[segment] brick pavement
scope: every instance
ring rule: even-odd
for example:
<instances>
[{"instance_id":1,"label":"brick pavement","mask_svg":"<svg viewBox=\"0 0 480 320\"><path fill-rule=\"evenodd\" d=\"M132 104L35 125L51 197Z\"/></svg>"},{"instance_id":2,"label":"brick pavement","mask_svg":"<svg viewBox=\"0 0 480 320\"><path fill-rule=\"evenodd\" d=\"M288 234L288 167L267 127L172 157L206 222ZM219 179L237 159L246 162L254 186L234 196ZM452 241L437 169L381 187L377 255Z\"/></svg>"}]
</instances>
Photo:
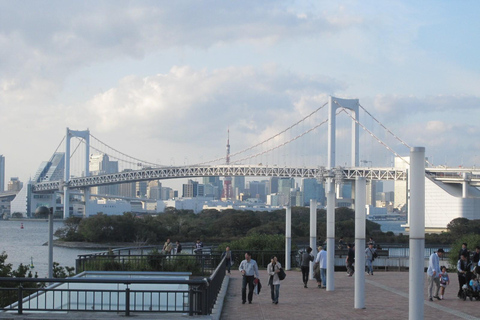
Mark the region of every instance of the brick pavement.
<instances>
[{"instance_id":1,"label":"brick pavement","mask_svg":"<svg viewBox=\"0 0 480 320\"><path fill-rule=\"evenodd\" d=\"M263 288L259 296L254 295L253 304L241 304L241 276L239 272L233 269L224 303L221 318L226 320L257 319L345 319L408 319L408 272L376 272L374 276L365 276L365 309L354 309L354 277L346 277L346 272L335 272L335 290L328 292L324 289L317 288L315 280L310 280L308 289L304 289L300 271L287 271L287 276L281 285L280 290L279 305L271 304L270 289L267 285L268 276L265 270L260 271ZM446 289L445 300L431 302L426 300L427 296L427 283L425 274L425 282L424 319L438 320L465 319L480 319L480 301L463 301L457 298L458 284L456 273L450 274L451 283Z\"/></svg>"}]
</instances>

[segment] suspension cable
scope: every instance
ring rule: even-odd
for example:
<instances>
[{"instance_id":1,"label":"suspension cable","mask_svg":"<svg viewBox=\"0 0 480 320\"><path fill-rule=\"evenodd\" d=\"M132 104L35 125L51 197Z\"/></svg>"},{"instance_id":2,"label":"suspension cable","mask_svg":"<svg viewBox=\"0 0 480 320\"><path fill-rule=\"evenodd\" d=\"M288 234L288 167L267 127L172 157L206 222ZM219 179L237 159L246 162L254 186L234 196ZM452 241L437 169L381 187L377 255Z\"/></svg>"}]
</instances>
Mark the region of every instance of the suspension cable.
<instances>
[{"instance_id":1,"label":"suspension cable","mask_svg":"<svg viewBox=\"0 0 480 320\"><path fill-rule=\"evenodd\" d=\"M369 112L361 105L359 104L360 107L374 120L390 134L401 143L406 146L406 147L410 149L411 147L405 142L396 135L385 126L378 120Z\"/></svg>"},{"instance_id":2,"label":"suspension cable","mask_svg":"<svg viewBox=\"0 0 480 320\"><path fill-rule=\"evenodd\" d=\"M262 155L279 148L284 146L302 137L316 129L321 126L327 122L328 122L328 119L327 119L313 127L297 136L281 144L259 153L231 162L231 163L235 164L245 160L248 160ZM335 114L339 115L338 114L343 111L339 111Z\"/></svg>"},{"instance_id":3,"label":"suspension cable","mask_svg":"<svg viewBox=\"0 0 480 320\"><path fill-rule=\"evenodd\" d=\"M335 102L336 103L341 107L344 108L341 110L347 114L347 115L351 117L353 121L354 121L359 125L366 131L374 138L383 146L388 150L394 154L396 156L405 162L405 163L410 164L409 162L397 153L390 147L362 124L349 112L342 106L339 103Z\"/></svg>"},{"instance_id":4,"label":"suspension cable","mask_svg":"<svg viewBox=\"0 0 480 320\"><path fill-rule=\"evenodd\" d=\"M329 103L325 103L320 107L315 110L308 115L303 118L292 125L271 137L255 145L242 150L237 152L230 155L230 158L246 152L266 143L270 141L301 123L306 120L326 106ZM196 164L198 165L202 165L216 162L225 159L225 157L221 157L216 159ZM241 160L237 160L236 162L243 160L242 158Z\"/></svg>"},{"instance_id":5,"label":"suspension cable","mask_svg":"<svg viewBox=\"0 0 480 320\"><path fill-rule=\"evenodd\" d=\"M126 157L134 160L137 161L135 164L141 163L142 164L148 164L157 167L164 167L166 166L142 160L128 155L116 149L101 141L97 138L91 134L90 135L91 137L103 145L122 155ZM102 151L94 148L95 150L100 152L103 153ZM132 163L134 162L126 161L124 162ZM121 159L119 158L115 158L119 160Z\"/></svg>"}]
</instances>

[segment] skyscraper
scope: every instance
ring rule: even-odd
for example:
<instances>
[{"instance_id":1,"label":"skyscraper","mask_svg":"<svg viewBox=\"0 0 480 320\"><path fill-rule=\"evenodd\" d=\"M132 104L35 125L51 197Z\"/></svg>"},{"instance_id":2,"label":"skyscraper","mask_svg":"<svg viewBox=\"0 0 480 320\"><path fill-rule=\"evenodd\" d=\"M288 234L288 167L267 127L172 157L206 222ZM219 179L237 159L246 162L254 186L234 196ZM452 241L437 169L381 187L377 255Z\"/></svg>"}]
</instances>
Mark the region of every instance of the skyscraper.
<instances>
[{"instance_id":1,"label":"skyscraper","mask_svg":"<svg viewBox=\"0 0 480 320\"><path fill-rule=\"evenodd\" d=\"M5 190L5 157L2 155L0 155L0 192L6 191Z\"/></svg>"}]
</instances>

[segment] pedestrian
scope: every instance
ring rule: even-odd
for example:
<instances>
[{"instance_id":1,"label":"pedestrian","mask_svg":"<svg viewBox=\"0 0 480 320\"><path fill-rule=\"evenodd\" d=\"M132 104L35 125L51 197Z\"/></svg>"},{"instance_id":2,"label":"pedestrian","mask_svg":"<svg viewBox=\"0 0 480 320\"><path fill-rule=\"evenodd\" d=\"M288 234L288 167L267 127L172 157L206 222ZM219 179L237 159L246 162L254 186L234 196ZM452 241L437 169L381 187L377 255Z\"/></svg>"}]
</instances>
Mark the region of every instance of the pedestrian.
<instances>
[{"instance_id":1,"label":"pedestrian","mask_svg":"<svg viewBox=\"0 0 480 320\"><path fill-rule=\"evenodd\" d=\"M227 246L225 250L222 254L221 259L223 259L223 257L226 257L225 262L226 260L226 268L229 275L231 272L231 267L234 263L234 257L232 251L231 251L229 246Z\"/></svg>"},{"instance_id":2,"label":"pedestrian","mask_svg":"<svg viewBox=\"0 0 480 320\"><path fill-rule=\"evenodd\" d=\"M170 255L173 248L172 243L171 243L169 238L168 237L163 247L163 250L164 254L169 255Z\"/></svg>"},{"instance_id":3,"label":"pedestrian","mask_svg":"<svg viewBox=\"0 0 480 320\"><path fill-rule=\"evenodd\" d=\"M318 252L319 259L320 275L322 284L321 288L326 288L326 280L327 260L327 253L323 248L321 245L319 248L319 254Z\"/></svg>"},{"instance_id":4,"label":"pedestrian","mask_svg":"<svg viewBox=\"0 0 480 320\"><path fill-rule=\"evenodd\" d=\"M351 243L347 244L348 251L347 255L346 260L347 273L349 277L353 276L354 272L354 268L353 263L354 265L355 255L354 244L349 244Z\"/></svg>"},{"instance_id":5,"label":"pedestrian","mask_svg":"<svg viewBox=\"0 0 480 320\"><path fill-rule=\"evenodd\" d=\"M429 259L429 263L427 271L428 281L428 292L430 302L435 298L441 300L439 296L440 284L440 275L441 271L440 269L439 260L442 256L443 258L444 250L441 248L434 253L430 255ZM436 294L432 297L433 286L435 283L436 289Z\"/></svg>"},{"instance_id":6,"label":"pedestrian","mask_svg":"<svg viewBox=\"0 0 480 320\"><path fill-rule=\"evenodd\" d=\"M343 250L345 246L345 242L343 237L340 237L338 248L341 250Z\"/></svg>"},{"instance_id":7,"label":"pedestrian","mask_svg":"<svg viewBox=\"0 0 480 320\"><path fill-rule=\"evenodd\" d=\"M203 242L199 239L197 239L195 244L194 247L194 253L201 255L203 251Z\"/></svg>"},{"instance_id":8,"label":"pedestrian","mask_svg":"<svg viewBox=\"0 0 480 320\"><path fill-rule=\"evenodd\" d=\"M373 238L374 237L370 237L369 240L368 244L369 243L372 243L374 249L375 247L376 249L376 243Z\"/></svg>"},{"instance_id":9,"label":"pedestrian","mask_svg":"<svg viewBox=\"0 0 480 320\"><path fill-rule=\"evenodd\" d=\"M314 260L314 257L311 253L313 249L310 247L308 247L301 257L301 263L302 279L304 284L304 288L308 288L307 286L309 275L309 270L310 262Z\"/></svg>"},{"instance_id":10,"label":"pedestrian","mask_svg":"<svg viewBox=\"0 0 480 320\"><path fill-rule=\"evenodd\" d=\"M446 286L450 284L449 276L447 272L447 270L445 266L441 266L440 281L440 299L443 300Z\"/></svg>"},{"instance_id":11,"label":"pedestrian","mask_svg":"<svg viewBox=\"0 0 480 320\"><path fill-rule=\"evenodd\" d=\"M459 290L457 296L457 297L461 297L462 290L462 286L467 283L468 279L467 278L467 273L469 270L469 266L467 256L464 252L463 254L461 254L460 258L457 263L457 270L459 286Z\"/></svg>"},{"instance_id":12,"label":"pedestrian","mask_svg":"<svg viewBox=\"0 0 480 320\"><path fill-rule=\"evenodd\" d=\"M258 266L255 260L251 259L251 253L246 251L245 255L245 259L240 263L239 270L242 275L242 304L246 304L246 297L247 299L246 291L247 283L249 288L248 297L249 304L252 303L254 287L254 283L255 277L259 278Z\"/></svg>"},{"instance_id":13,"label":"pedestrian","mask_svg":"<svg viewBox=\"0 0 480 320\"><path fill-rule=\"evenodd\" d=\"M278 304L279 295L280 281L278 274L279 273L281 268L281 264L278 261L276 256L272 256L271 261L268 265L267 268L268 274L270 275L268 284L270 285L271 289L271 295L272 303L274 304Z\"/></svg>"},{"instance_id":14,"label":"pedestrian","mask_svg":"<svg viewBox=\"0 0 480 320\"><path fill-rule=\"evenodd\" d=\"M475 251L472 258L472 268L475 268L480 265L480 246L476 246Z\"/></svg>"},{"instance_id":15,"label":"pedestrian","mask_svg":"<svg viewBox=\"0 0 480 320\"><path fill-rule=\"evenodd\" d=\"M316 280L317 280L317 284L318 288L321 288L322 282L320 268L320 252L323 248L322 246L318 246L318 252L314 261L314 273L313 275Z\"/></svg>"},{"instance_id":16,"label":"pedestrian","mask_svg":"<svg viewBox=\"0 0 480 320\"><path fill-rule=\"evenodd\" d=\"M182 245L180 243L178 239L176 242L176 246L175 250L176 254L177 254L181 253L182 249Z\"/></svg>"},{"instance_id":17,"label":"pedestrian","mask_svg":"<svg viewBox=\"0 0 480 320\"><path fill-rule=\"evenodd\" d=\"M373 277L373 266L372 264L375 258L374 255L376 250L374 248L374 243L369 241L368 246L365 251L366 262L367 272L368 275L372 275Z\"/></svg>"},{"instance_id":18,"label":"pedestrian","mask_svg":"<svg viewBox=\"0 0 480 320\"><path fill-rule=\"evenodd\" d=\"M463 254L467 257L467 261L470 261L470 251L468 250L468 246L466 242L462 243L462 246L460 250L459 251L459 259L461 259L461 255Z\"/></svg>"}]
</instances>

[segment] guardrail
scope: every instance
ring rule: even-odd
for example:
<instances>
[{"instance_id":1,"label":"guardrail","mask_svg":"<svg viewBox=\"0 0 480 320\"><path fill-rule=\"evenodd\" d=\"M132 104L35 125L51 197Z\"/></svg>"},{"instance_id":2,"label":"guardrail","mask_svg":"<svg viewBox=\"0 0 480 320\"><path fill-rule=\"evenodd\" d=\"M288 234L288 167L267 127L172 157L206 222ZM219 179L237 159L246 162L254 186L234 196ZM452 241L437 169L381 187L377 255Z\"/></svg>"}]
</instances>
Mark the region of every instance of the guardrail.
<instances>
[{"instance_id":1,"label":"guardrail","mask_svg":"<svg viewBox=\"0 0 480 320\"><path fill-rule=\"evenodd\" d=\"M196 315L207 315L211 313L225 276L225 259L222 259L210 277L201 279L190 279L186 280L174 279L160 279L146 275L141 278L129 278L127 273L120 278L84 278L78 277L62 279L34 278L0 278L0 300L2 304L0 308L3 312L16 312L21 315L25 311L50 312L80 311L85 312L124 312L126 317L134 313L153 313L157 312L166 313L187 313L191 316ZM23 286L26 282L30 284L28 288ZM32 284L37 287L32 288Z\"/></svg>"}]
</instances>

